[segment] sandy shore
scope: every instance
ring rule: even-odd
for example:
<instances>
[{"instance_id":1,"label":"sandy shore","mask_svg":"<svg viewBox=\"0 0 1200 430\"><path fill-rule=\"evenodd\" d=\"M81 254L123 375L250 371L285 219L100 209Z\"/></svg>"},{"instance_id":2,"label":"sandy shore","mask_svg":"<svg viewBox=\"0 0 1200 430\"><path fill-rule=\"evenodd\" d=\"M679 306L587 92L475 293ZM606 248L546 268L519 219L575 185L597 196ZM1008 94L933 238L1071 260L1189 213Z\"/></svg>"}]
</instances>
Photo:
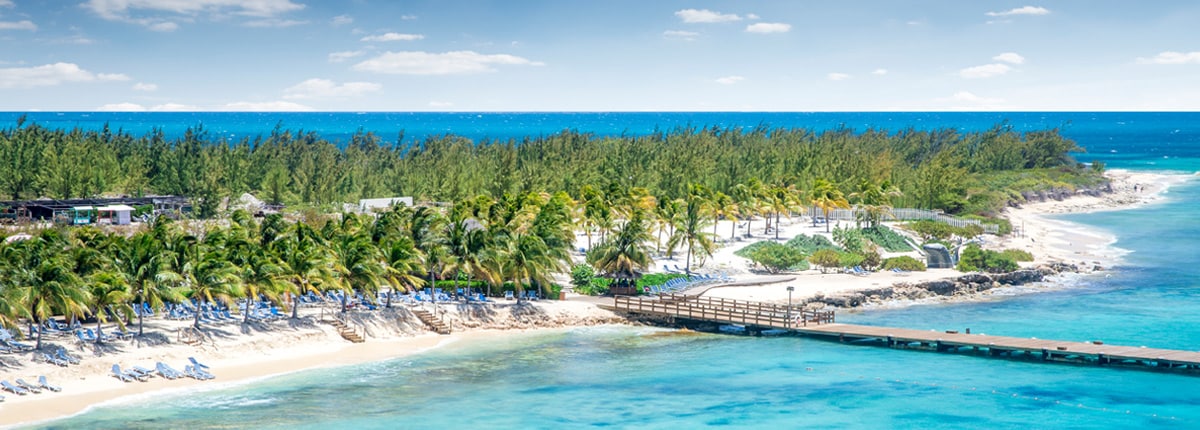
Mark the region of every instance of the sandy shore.
<instances>
[{"instance_id":1,"label":"sandy shore","mask_svg":"<svg viewBox=\"0 0 1200 430\"><path fill-rule=\"evenodd\" d=\"M247 324L232 322L205 328L206 341L195 346L178 342L177 333L191 321L147 320L147 336L141 341L116 341L99 350L66 338L47 339L51 351L61 348L82 359L81 364L61 367L35 360L32 353L0 355L0 380L34 382L42 374L64 391L20 396L5 392L6 400L0 404L0 427L31 423L77 414L92 406L120 399L141 398L163 391L209 389L302 370L385 360L413 354L453 342L504 335L504 331L616 323L622 319L595 306L604 299L574 297L567 301L541 301L519 306L503 301L485 305L441 305L438 311L456 332L448 336L432 335L404 306L394 310L355 313L352 318L367 335L367 343L355 344L344 340L331 325L324 323L321 309L304 309L301 319ZM1032 203L1005 212L1019 233L1006 237L987 236L985 245L993 249L1020 248L1033 252L1038 264L1062 262L1088 267L1107 267L1118 263L1123 251L1113 247L1113 234L1051 218L1046 215L1132 208L1162 200L1170 186L1186 181L1193 176L1132 172L1114 170L1107 173L1113 181L1113 193L1101 197L1079 196L1060 201ZM698 269L702 273L726 273L742 284L759 282L763 285L712 288L698 291L706 296L777 302L789 301L788 285L794 287L791 299L950 278L962 273L946 269L900 274L879 272L866 276L827 273L812 270L783 276L754 273L749 261L733 253L751 242L776 238L774 232L764 233L762 219L750 221L753 237L730 239L732 222L717 223L716 234L725 244ZM218 378L214 381L152 379L146 382L122 383L110 375L111 365L154 367L159 360L181 371L190 356L210 366ZM825 226L814 226L805 219L784 219L778 237L783 242L799 234L825 234ZM664 265L683 267L682 256L656 261L652 271L661 271ZM586 247L586 238L580 234L578 247Z\"/></svg>"},{"instance_id":2,"label":"sandy shore","mask_svg":"<svg viewBox=\"0 0 1200 430\"><path fill-rule=\"evenodd\" d=\"M488 304L440 304L438 314L455 328L455 334L444 336L433 334L404 305L388 311L354 312L350 318L369 337L366 343L352 343L343 339L331 325L320 321L323 315L320 309L302 309L301 319L245 324L230 322L205 326L207 340L195 346L177 342L176 335L179 329L190 325L192 321L174 321L156 318L147 320L145 341L116 341L107 343L99 350L71 339L55 337L44 339L44 346L49 352L62 348L80 360L80 364L60 367L33 359L33 353L1 355L0 379L12 382L19 378L36 384L38 375L46 375L50 383L62 387L62 392L21 395L4 392L5 401L0 404L0 428L75 415L97 404L151 396L160 392L219 388L263 378L304 370L394 359L460 341L499 336L523 330L616 323L622 319L585 301L543 301L518 305L511 300ZM145 382L123 383L111 375L111 365L153 367L161 361L181 372L192 356L211 368L216 380L200 381L187 378L170 380L154 377Z\"/></svg>"},{"instance_id":3,"label":"sandy shore","mask_svg":"<svg viewBox=\"0 0 1200 430\"><path fill-rule=\"evenodd\" d=\"M984 235L984 248L998 250L1016 248L1032 252L1036 261L1023 264L1030 267L1051 263L1065 263L1078 266L1084 273L1117 265L1126 251L1112 246L1117 239L1112 233L1051 217L1061 214L1130 209L1161 201L1166 198L1170 187L1192 179L1193 175L1110 170L1105 174L1112 180L1112 192L1099 197L1080 195L1057 201L1053 200L1025 204L1018 208L1008 208L1003 215L1013 223L1015 233L1007 236ZM962 276L961 272L949 269L932 269L927 271L902 274L883 272L862 276L843 274L824 274L815 269L789 275L795 280L755 286L719 287L703 291L705 296L784 303L789 300L788 286L794 287L789 297L797 301L816 296L825 296L904 283L912 284ZM751 262L733 254L741 247L760 240L775 240L775 233L764 234L762 219L752 222L754 238L744 238L718 250L701 271L733 273L739 282L769 277L750 272ZM825 234L825 227L800 220L789 220L784 218L778 241L786 241L800 234ZM719 237L728 241L732 225L722 221L717 227ZM914 253L884 254L884 258L903 254L921 258ZM960 297L946 300L975 300L981 297Z\"/></svg>"}]
</instances>

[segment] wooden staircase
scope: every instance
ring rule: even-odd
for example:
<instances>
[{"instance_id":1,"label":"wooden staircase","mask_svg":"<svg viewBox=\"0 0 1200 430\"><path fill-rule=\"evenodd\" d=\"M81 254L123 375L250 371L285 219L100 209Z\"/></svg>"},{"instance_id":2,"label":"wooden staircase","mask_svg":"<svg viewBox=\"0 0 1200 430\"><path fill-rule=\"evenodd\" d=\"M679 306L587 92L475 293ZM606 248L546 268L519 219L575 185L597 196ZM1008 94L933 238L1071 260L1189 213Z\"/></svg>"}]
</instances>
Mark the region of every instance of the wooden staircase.
<instances>
[{"instance_id":1,"label":"wooden staircase","mask_svg":"<svg viewBox=\"0 0 1200 430\"><path fill-rule=\"evenodd\" d=\"M362 343L366 341L358 332L339 319L326 320L331 325L335 327L343 338L354 343Z\"/></svg>"},{"instance_id":2,"label":"wooden staircase","mask_svg":"<svg viewBox=\"0 0 1200 430\"><path fill-rule=\"evenodd\" d=\"M444 323L429 312L423 309L413 309L413 313L423 322L435 332L441 335L446 335L451 334L451 328Z\"/></svg>"}]
</instances>

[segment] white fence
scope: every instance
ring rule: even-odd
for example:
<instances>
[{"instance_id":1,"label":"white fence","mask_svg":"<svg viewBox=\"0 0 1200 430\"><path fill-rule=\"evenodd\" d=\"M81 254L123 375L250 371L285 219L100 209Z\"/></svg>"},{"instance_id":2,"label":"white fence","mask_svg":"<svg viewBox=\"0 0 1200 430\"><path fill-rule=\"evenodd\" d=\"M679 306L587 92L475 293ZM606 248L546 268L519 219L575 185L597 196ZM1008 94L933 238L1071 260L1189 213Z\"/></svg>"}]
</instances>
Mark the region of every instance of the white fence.
<instances>
[{"instance_id":1,"label":"white fence","mask_svg":"<svg viewBox=\"0 0 1200 430\"><path fill-rule=\"evenodd\" d=\"M957 218L935 211L911 208L895 208L890 211L890 215L885 215L884 220L910 221L915 220L933 220L943 222L955 227L963 227L967 225L980 225L985 233L995 234L999 233L999 226L995 224L985 224L978 220ZM828 212L828 220L833 221L855 221L859 219L858 215L866 212L860 209L835 209ZM819 208L809 208L807 216L826 216Z\"/></svg>"}]
</instances>

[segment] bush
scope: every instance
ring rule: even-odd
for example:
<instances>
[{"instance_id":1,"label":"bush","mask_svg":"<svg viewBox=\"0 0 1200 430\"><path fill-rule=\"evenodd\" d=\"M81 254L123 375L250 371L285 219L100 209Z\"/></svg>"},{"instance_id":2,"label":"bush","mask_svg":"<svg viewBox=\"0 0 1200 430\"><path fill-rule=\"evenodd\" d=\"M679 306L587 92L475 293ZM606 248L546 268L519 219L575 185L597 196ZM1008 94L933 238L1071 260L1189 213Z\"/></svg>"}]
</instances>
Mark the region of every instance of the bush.
<instances>
[{"instance_id":1,"label":"bush","mask_svg":"<svg viewBox=\"0 0 1200 430\"><path fill-rule=\"evenodd\" d=\"M857 253L862 251L864 246L864 237L861 231L857 229L836 227L832 232L832 236L835 242L842 247L845 251L850 252Z\"/></svg>"},{"instance_id":2,"label":"bush","mask_svg":"<svg viewBox=\"0 0 1200 430\"><path fill-rule=\"evenodd\" d=\"M870 246L861 254L863 258L861 265L868 270L874 270L880 267L881 263L881 256L876 246Z\"/></svg>"},{"instance_id":3,"label":"bush","mask_svg":"<svg viewBox=\"0 0 1200 430\"><path fill-rule=\"evenodd\" d=\"M886 227L881 225L879 226L865 228L861 230L864 237L889 252L905 252L913 250L911 246L906 240L905 237Z\"/></svg>"},{"instance_id":4,"label":"bush","mask_svg":"<svg viewBox=\"0 0 1200 430\"><path fill-rule=\"evenodd\" d=\"M883 260L882 265L882 270L890 270L897 269L905 271L925 271L927 268L925 264L919 260L909 256L898 256Z\"/></svg>"},{"instance_id":5,"label":"bush","mask_svg":"<svg viewBox=\"0 0 1200 430\"><path fill-rule=\"evenodd\" d=\"M785 271L791 271L806 270L808 265L805 259L806 257L800 250L786 245L768 242L767 241L766 245L757 247L746 257L755 263L763 267L768 271L772 273L777 273Z\"/></svg>"},{"instance_id":6,"label":"bush","mask_svg":"<svg viewBox=\"0 0 1200 430\"><path fill-rule=\"evenodd\" d=\"M861 266L865 260L864 256L859 254L847 252L843 252L838 255L838 263L839 267L850 267Z\"/></svg>"},{"instance_id":7,"label":"bush","mask_svg":"<svg viewBox=\"0 0 1200 430\"><path fill-rule=\"evenodd\" d=\"M981 249L977 244L972 243L965 248L961 253L959 261L955 269L965 272L983 271L991 273L1004 273L1016 270L1020 267L1013 258L1006 256L999 252Z\"/></svg>"},{"instance_id":8,"label":"bush","mask_svg":"<svg viewBox=\"0 0 1200 430\"><path fill-rule=\"evenodd\" d=\"M786 242L786 245L800 250L802 253L810 255L821 249L828 249L839 250L837 246L832 243L829 239L824 236L818 235L810 236L801 234Z\"/></svg>"},{"instance_id":9,"label":"bush","mask_svg":"<svg viewBox=\"0 0 1200 430\"><path fill-rule=\"evenodd\" d=\"M1006 257L1018 262L1032 262L1034 259L1033 255L1027 251L1019 249L1007 249L1001 252L1001 254Z\"/></svg>"},{"instance_id":10,"label":"bush","mask_svg":"<svg viewBox=\"0 0 1200 430\"><path fill-rule=\"evenodd\" d=\"M910 222L906 224L907 228L923 238L926 241L944 241L949 239L954 233L954 227L944 222L929 220L919 220Z\"/></svg>"},{"instance_id":11,"label":"bush","mask_svg":"<svg viewBox=\"0 0 1200 430\"><path fill-rule=\"evenodd\" d=\"M839 252L832 249L820 249L813 253L808 259L809 263L819 267L822 273L826 273L829 268L839 267Z\"/></svg>"},{"instance_id":12,"label":"bush","mask_svg":"<svg viewBox=\"0 0 1200 430\"><path fill-rule=\"evenodd\" d=\"M584 287L590 284L592 279L595 275L595 271L592 266L585 264L577 264L572 267L571 272L571 281L573 286L577 288Z\"/></svg>"},{"instance_id":13,"label":"bush","mask_svg":"<svg viewBox=\"0 0 1200 430\"><path fill-rule=\"evenodd\" d=\"M575 292L581 294L594 296L607 294L608 293L611 280L607 278L594 277L585 285L575 287Z\"/></svg>"}]
</instances>

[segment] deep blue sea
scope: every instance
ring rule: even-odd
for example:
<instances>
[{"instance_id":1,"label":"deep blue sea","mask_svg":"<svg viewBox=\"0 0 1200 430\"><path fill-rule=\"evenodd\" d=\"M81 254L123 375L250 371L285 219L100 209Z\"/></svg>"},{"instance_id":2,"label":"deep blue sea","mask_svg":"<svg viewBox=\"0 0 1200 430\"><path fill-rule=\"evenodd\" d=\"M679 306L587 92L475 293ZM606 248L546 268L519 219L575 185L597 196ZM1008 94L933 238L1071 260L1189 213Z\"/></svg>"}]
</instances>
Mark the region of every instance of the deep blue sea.
<instances>
[{"instance_id":1,"label":"deep blue sea","mask_svg":"<svg viewBox=\"0 0 1200 430\"><path fill-rule=\"evenodd\" d=\"M653 429L726 428L1200 428L1200 376L1001 360L846 345L800 337L656 336L654 328L594 327L508 335L484 342L461 343L391 361L297 373L234 387L157 396L152 400L99 407L75 417L42 425L47 428L312 428L528 428L545 429L597 427ZM279 121L287 128L314 130L334 140L361 127L387 136L405 129L407 138L451 132L474 138L548 134L567 128L600 134L635 134L687 125L800 127L955 128L974 131L1004 120L1019 130L1058 127L1090 151L1081 160L1101 159L1113 167L1193 173L1200 170L1200 113L530 113L206 114L37 113L29 118L47 126L95 127L106 122L136 133L158 126L171 133L198 122L232 136L266 133ZM1109 275L1084 278L1068 289L967 304L943 304L839 314L839 321L937 330L969 328L978 333L1200 350L1200 216L1200 180L1171 188L1164 202L1132 210L1067 216L1069 220L1114 232L1119 247L1132 251Z\"/></svg>"}]
</instances>

